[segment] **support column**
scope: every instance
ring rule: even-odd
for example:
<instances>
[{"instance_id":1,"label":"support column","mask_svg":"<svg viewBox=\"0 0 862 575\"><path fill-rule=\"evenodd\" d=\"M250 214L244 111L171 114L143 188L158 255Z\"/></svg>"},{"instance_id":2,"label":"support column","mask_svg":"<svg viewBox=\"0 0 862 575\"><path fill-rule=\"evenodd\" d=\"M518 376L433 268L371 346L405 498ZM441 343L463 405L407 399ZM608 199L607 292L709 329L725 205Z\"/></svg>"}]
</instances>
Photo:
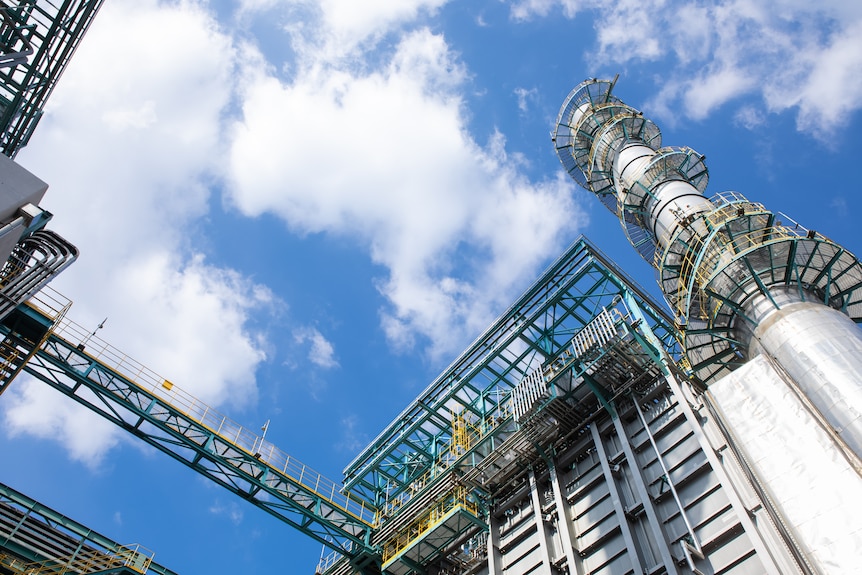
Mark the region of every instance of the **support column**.
<instances>
[{"instance_id":1,"label":"support column","mask_svg":"<svg viewBox=\"0 0 862 575\"><path fill-rule=\"evenodd\" d=\"M649 523L663 562L669 575L676 575L678 571L674 560L669 551L669 543L663 530L659 519L655 511L653 504L636 458L631 446L629 438L623 425L619 418L614 418L613 422L616 432L620 439L620 443L628 463L637 494L641 501Z\"/></svg>"},{"instance_id":2,"label":"support column","mask_svg":"<svg viewBox=\"0 0 862 575\"><path fill-rule=\"evenodd\" d=\"M646 572L641 564L640 560L631 530L629 526L628 519L622 504L622 500L616 485L600 434L595 425L591 425L590 429L597 453L599 457L605 481L608 487L616 515L626 546L631 561L632 567L635 573L642 573Z\"/></svg>"},{"instance_id":3,"label":"support column","mask_svg":"<svg viewBox=\"0 0 862 575\"><path fill-rule=\"evenodd\" d=\"M542 512L541 502L538 491L538 485L534 471L531 466L529 470L529 482L534 518L536 522L537 535L540 547L540 551L542 556L543 572L548 575L552 575L550 556Z\"/></svg>"},{"instance_id":4,"label":"support column","mask_svg":"<svg viewBox=\"0 0 862 575\"><path fill-rule=\"evenodd\" d=\"M498 521L493 512L489 512L488 517L488 536L486 544L487 548L488 575L502 575L502 557L499 548L499 528Z\"/></svg>"},{"instance_id":5,"label":"support column","mask_svg":"<svg viewBox=\"0 0 862 575\"><path fill-rule=\"evenodd\" d=\"M549 479L552 486L558 518L558 526L566 557L570 575L581 574L583 570L577 557L574 550L574 541L572 533L572 523L568 513L568 506L563 495L553 458L548 458L549 472Z\"/></svg>"}]
</instances>

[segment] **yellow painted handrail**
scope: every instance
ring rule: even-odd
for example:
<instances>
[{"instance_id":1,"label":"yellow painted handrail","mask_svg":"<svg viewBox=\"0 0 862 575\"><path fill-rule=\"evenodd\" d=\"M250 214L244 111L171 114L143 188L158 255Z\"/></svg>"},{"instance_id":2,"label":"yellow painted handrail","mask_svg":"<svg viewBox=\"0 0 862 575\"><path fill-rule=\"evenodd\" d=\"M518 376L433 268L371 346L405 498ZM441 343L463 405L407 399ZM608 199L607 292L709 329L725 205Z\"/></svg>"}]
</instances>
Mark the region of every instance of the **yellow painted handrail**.
<instances>
[{"instance_id":1,"label":"yellow painted handrail","mask_svg":"<svg viewBox=\"0 0 862 575\"><path fill-rule=\"evenodd\" d=\"M468 493L466 487L459 486L436 503L416 520L393 537L384 544L382 558L383 564L396 556L414 541L420 538L439 524L447 514L460 507L474 515L478 514L477 504L467 499Z\"/></svg>"},{"instance_id":2,"label":"yellow painted handrail","mask_svg":"<svg viewBox=\"0 0 862 575\"><path fill-rule=\"evenodd\" d=\"M25 563L13 557L7 555L0 559L0 564L21 575L63 575L71 573L83 575L124 567L142 574L146 573L152 561L154 554L149 550L138 545L120 546L116 551L101 551L93 548L83 549L71 555L39 562Z\"/></svg>"},{"instance_id":3,"label":"yellow painted handrail","mask_svg":"<svg viewBox=\"0 0 862 575\"><path fill-rule=\"evenodd\" d=\"M118 373L144 391L155 396L166 404L207 429L229 444L263 462L316 494L348 515L369 526L373 526L377 510L369 504L341 491L337 484L284 452L249 429L238 424L152 370L95 336L87 330L53 309L50 303L36 297L27 303L49 318L59 318L53 334L111 371Z\"/></svg>"}]
</instances>

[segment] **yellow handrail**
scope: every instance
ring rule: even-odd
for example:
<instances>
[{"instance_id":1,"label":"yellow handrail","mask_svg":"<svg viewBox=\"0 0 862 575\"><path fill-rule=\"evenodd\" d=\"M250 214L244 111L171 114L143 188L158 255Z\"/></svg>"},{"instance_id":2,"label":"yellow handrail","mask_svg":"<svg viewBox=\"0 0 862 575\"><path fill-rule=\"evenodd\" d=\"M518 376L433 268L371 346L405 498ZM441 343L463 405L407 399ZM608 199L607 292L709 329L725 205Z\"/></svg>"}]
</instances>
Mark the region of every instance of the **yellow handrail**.
<instances>
[{"instance_id":1,"label":"yellow handrail","mask_svg":"<svg viewBox=\"0 0 862 575\"><path fill-rule=\"evenodd\" d=\"M476 504L468 499L468 490L463 486L457 486L454 490L438 501L428 510L412 523L386 542L383 547L382 562L384 564L397 555L413 542L418 539L438 525L446 515L457 508L461 508L475 515L479 514Z\"/></svg>"},{"instance_id":2,"label":"yellow handrail","mask_svg":"<svg viewBox=\"0 0 862 575\"><path fill-rule=\"evenodd\" d=\"M153 395L238 449L258 459L316 494L348 515L369 526L373 526L377 510L367 503L341 491L337 484L289 455L253 432L225 416L142 364L97 337L81 326L66 318L64 314L52 311L52 306L35 298L27 303L48 317L59 318L53 334L111 371L120 374L139 388Z\"/></svg>"},{"instance_id":3,"label":"yellow handrail","mask_svg":"<svg viewBox=\"0 0 862 575\"><path fill-rule=\"evenodd\" d=\"M36 562L26 563L8 555L3 557L0 563L13 571L22 575L63 575L70 573L84 575L118 568L125 567L142 574L146 573L155 554L139 545L120 546L114 551L103 551L92 548L86 548L68 556Z\"/></svg>"}]
</instances>

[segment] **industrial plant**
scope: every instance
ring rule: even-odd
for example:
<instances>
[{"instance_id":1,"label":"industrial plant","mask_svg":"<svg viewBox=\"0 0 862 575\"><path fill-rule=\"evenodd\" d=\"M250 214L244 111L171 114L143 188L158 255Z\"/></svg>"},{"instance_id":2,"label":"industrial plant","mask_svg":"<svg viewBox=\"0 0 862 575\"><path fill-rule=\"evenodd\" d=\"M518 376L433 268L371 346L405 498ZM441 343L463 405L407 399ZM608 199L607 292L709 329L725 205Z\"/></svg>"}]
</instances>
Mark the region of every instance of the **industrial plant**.
<instances>
[{"instance_id":1,"label":"industrial plant","mask_svg":"<svg viewBox=\"0 0 862 575\"><path fill-rule=\"evenodd\" d=\"M706 194L708 174L704 156L689 148L664 146L659 127L617 96L617 79L590 79L575 87L562 104L551 141L566 172L607 207L636 251L655 268L664 303L656 300L586 238L579 238L347 466L340 481L327 479L250 429L231 420L68 319L69 301L46 286L79 255L72 243L47 229L51 215L38 207L48 185L13 161L36 127L45 102L101 3L83 0L39 1L4 2L0 64L0 259L6 262L0 273L0 394L24 372L93 410L140 440L320 543L327 550L315 568L318 575L600 575L788 575L857 573L862 523L855 515L862 497L862 330L862 266L855 256L821 234L736 192ZM174 573L145 548L124 546L27 496L23 486L0 486L0 574Z\"/></svg>"}]
</instances>

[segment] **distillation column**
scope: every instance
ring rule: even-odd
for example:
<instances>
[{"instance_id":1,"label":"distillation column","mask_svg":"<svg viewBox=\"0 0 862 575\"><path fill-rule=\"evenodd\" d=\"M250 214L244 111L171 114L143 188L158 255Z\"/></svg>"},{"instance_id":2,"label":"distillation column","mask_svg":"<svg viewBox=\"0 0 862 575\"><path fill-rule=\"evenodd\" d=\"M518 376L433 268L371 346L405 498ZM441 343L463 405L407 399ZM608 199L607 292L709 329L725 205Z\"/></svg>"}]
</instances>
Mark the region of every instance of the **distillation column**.
<instances>
[{"instance_id":1,"label":"distillation column","mask_svg":"<svg viewBox=\"0 0 862 575\"><path fill-rule=\"evenodd\" d=\"M657 269L659 284L677 319L691 372L708 387L722 380L738 368L757 361L765 364L809 413L856 474L862 476L862 331L854 322L862 322L862 267L856 257L832 241L736 193L723 193L708 199L704 194L708 178L704 157L689 148L661 147L661 134L655 124L611 94L616 80L588 80L572 90L561 108L553 138L562 165L581 186L594 193L619 219L626 235L641 256ZM842 526L856 531L858 525Z\"/></svg>"}]
</instances>

